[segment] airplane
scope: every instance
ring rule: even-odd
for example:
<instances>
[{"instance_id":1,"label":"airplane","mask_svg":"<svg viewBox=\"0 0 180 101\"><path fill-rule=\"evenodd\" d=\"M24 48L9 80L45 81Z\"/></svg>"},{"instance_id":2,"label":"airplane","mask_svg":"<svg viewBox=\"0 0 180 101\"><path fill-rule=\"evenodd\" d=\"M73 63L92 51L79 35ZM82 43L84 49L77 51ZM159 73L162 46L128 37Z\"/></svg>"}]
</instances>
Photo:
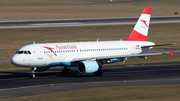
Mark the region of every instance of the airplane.
<instances>
[{"instance_id":1,"label":"airplane","mask_svg":"<svg viewBox=\"0 0 180 101\"><path fill-rule=\"evenodd\" d=\"M162 46L169 45L171 44L156 45L153 42L147 41L148 36L148 32L150 20L152 9L151 7L146 7L143 11L129 36L124 40L102 41L80 42L72 42L50 43L41 43L37 44L35 43L23 46L12 56L11 61L12 65L28 68L30 68L31 72L30 75L33 79L34 78L36 77L35 73L38 72L45 71L52 67L61 66L63 66L62 73L64 75L70 75L71 73L71 69L67 67L77 67L79 73L86 74L91 73L95 75L96 76L101 76L103 75L102 66L103 64L107 64L125 61L126 60L131 57L136 57L145 58L146 60L147 56L150 56L166 54L173 54L173 51L169 52L145 53L144 52L156 46Z\"/></svg>"}]
</instances>

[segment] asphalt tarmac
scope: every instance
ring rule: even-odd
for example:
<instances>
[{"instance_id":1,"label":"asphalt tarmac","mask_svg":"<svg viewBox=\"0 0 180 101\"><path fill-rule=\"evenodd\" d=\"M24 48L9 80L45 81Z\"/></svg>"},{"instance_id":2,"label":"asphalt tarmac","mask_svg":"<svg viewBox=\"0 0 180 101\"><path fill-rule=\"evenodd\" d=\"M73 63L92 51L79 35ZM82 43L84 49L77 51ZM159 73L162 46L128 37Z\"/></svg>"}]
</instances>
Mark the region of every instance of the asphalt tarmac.
<instances>
[{"instance_id":1,"label":"asphalt tarmac","mask_svg":"<svg viewBox=\"0 0 180 101\"><path fill-rule=\"evenodd\" d=\"M85 19L69 19L61 20L63 19L51 20L28 20L10 21L0 21L0 29L13 28L33 28L50 27L59 27L76 26L92 26L97 25L118 25L131 24L135 24L137 22L138 18L130 17L128 18L103 18ZM178 16L159 16L155 17L151 17L151 22L149 23L176 23L180 22L180 17Z\"/></svg>"},{"instance_id":2,"label":"asphalt tarmac","mask_svg":"<svg viewBox=\"0 0 180 101\"><path fill-rule=\"evenodd\" d=\"M29 77L29 72L31 71L0 71L0 99L16 97L27 96L38 94L46 94L50 93L68 91L84 89L91 88L99 87L114 86L131 86L152 85L177 84L180 84L180 65L179 61L174 63L168 63L146 64L128 65L114 66L104 67L103 69L104 73L103 76L99 77L93 76L93 74L79 74L76 69L77 68L72 68L72 75L70 76L62 76L60 68L53 68L48 71L40 73L37 73L37 77L33 79Z\"/></svg>"}]
</instances>

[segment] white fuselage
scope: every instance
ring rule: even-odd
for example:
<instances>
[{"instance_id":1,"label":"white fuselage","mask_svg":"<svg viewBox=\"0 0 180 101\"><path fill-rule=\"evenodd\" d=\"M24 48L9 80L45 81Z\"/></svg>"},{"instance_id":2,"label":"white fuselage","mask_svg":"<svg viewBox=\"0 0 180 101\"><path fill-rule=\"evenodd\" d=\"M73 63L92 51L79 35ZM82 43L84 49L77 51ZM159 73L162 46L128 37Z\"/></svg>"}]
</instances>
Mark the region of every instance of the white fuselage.
<instances>
[{"instance_id":1,"label":"white fuselage","mask_svg":"<svg viewBox=\"0 0 180 101\"><path fill-rule=\"evenodd\" d=\"M11 61L14 65L25 67L43 67L62 66L77 66L77 63L79 62L73 62L74 59L83 58L90 58L95 57L93 58L104 57L110 57L123 55L121 56L127 56L131 57L131 55L139 54L143 52L144 52L141 47L146 46L154 45L154 43L153 42L143 41L123 41L119 40L121 41L105 41L85 42L76 42L60 43L32 44L24 46L17 51L12 58Z\"/></svg>"},{"instance_id":2,"label":"white fuselage","mask_svg":"<svg viewBox=\"0 0 180 101\"><path fill-rule=\"evenodd\" d=\"M155 53L143 54L142 52L146 51L156 45L152 42L148 42L147 40L148 36L148 32L152 8L148 7L146 9L145 7L137 22L130 34L126 39L125 41L121 40L117 41L105 41L83 42L77 42L55 43L51 43L33 44L24 46L17 51L11 59L11 63L17 66L26 67L30 67L31 71L31 77L34 78L35 76L35 72L39 72L47 70L51 67L56 66L65 66L62 70L62 74L67 75L71 74L71 69L67 68L68 67L77 67L80 74L81 73L94 73L95 76L102 76L103 73L101 69L102 69L102 65L108 63L113 63L123 61L130 57L145 57L151 55L159 55L163 53Z\"/></svg>"}]
</instances>

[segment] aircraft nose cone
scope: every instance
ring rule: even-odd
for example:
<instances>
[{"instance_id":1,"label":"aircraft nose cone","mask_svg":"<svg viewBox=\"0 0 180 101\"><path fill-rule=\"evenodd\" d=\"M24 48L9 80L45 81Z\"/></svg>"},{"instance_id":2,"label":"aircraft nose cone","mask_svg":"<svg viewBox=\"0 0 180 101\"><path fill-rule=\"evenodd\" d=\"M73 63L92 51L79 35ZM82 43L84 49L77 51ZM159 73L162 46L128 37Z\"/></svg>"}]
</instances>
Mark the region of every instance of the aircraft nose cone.
<instances>
[{"instance_id":1,"label":"aircraft nose cone","mask_svg":"<svg viewBox=\"0 0 180 101\"><path fill-rule=\"evenodd\" d=\"M14 65L19 66L21 63L17 56L15 54L11 59L11 63Z\"/></svg>"}]
</instances>

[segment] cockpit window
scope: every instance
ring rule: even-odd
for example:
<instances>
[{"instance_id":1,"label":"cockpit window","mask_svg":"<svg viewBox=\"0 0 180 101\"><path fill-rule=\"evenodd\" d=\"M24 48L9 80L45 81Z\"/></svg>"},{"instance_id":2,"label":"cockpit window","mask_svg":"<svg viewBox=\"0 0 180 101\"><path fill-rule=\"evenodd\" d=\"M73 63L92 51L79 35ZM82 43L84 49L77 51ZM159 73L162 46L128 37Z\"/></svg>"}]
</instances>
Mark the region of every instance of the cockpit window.
<instances>
[{"instance_id":1,"label":"cockpit window","mask_svg":"<svg viewBox=\"0 0 180 101\"><path fill-rule=\"evenodd\" d=\"M30 51L26 51L29 53L27 54L31 54L31 52Z\"/></svg>"},{"instance_id":2,"label":"cockpit window","mask_svg":"<svg viewBox=\"0 0 180 101\"><path fill-rule=\"evenodd\" d=\"M23 51L18 51L17 54L23 54Z\"/></svg>"},{"instance_id":3,"label":"cockpit window","mask_svg":"<svg viewBox=\"0 0 180 101\"><path fill-rule=\"evenodd\" d=\"M27 51L24 51L24 54L27 54Z\"/></svg>"},{"instance_id":4,"label":"cockpit window","mask_svg":"<svg viewBox=\"0 0 180 101\"><path fill-rule=\"evenodd\" d=\"M31 54L31 52L29 51L17 51L16 54Z\"/></svg>"}]
</instances>

